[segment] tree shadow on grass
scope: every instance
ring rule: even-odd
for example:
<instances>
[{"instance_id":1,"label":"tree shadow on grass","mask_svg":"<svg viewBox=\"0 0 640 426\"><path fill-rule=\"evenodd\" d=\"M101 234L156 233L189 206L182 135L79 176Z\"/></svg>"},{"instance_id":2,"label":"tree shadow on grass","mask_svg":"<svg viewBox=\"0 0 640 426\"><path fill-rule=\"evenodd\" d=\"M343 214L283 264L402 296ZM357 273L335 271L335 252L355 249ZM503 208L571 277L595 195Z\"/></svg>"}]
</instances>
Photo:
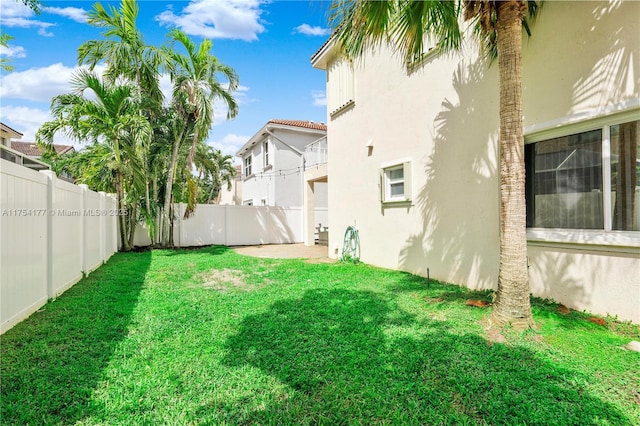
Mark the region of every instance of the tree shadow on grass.
<instances>
[{"instance_id":1,"label":"tree shadow on grass","mask_svg":"<svg viewBox=\"0 0 640 426\"><path fill-rule=\"evenodd\" d=\"M165 249L165 256L178 256L187 254L191 254L195 251L199 251L203 253L207 253L213 255L222 255L232 250L229 247L220 245L213 245L209 246L205 246L187 247L171 249Z\"/></svg>"},{"instance_id":2,"label":"tree shadow on grass","mask_svg":"<svg viewBox=\"0 0 640 426\"><path fill-rule=\"evenodd\" d=\"M2 406L2 424L72 424L93 413L91 402L92 393L102 377L102 372L107 365L116 347L127 336L128 327L151 261L151 252L130 254L117 253L103 266L65 292L62 296L46 305L38 312L3 335L1 348Z\"/></svg>"},{"instance_id":3,"label":"tree shadow on grass","mask_svg":"<svg viewBox=\"0 0 640 426\"><path fill-rule=\"evenodd\" d=\"M586 385L588 378L577 372L553 365L527 349L488 342L477 335L455 331L445 322L419 320L374 292L335 290L308 290L301 299L275 302L266 313L244 317L238 333L227 340L227 354L222 363L241 370L256 368L285 385L285 391L263 390L242 398L201 407L198 416L203 419L223 413L236 424L571 424L581 425L604 423L621 425L630 423L616 407L589 394Z\"/></svg>"}]
</instances>

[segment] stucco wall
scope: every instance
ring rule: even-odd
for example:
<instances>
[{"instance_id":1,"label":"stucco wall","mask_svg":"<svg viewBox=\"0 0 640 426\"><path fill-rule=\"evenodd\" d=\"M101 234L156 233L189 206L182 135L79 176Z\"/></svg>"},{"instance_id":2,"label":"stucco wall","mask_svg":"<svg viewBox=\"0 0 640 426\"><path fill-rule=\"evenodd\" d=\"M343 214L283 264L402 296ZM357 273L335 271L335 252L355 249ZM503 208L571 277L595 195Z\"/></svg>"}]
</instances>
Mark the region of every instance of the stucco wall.
<instances>
[{"instance_id":1,"label":"stucco wall","mask_svg":"<svg viewBox=\"0 0 640 426\"><path fill-rule=\"evenodd\" d=\"M273 129L273 136L269 136L255 145L252 150L252 172L255 176L243 180L242 195L244 201L252 198L254 205L261 205L261 199L266 198L267 206L302 207L303 173L303 165L301 155L287 147L285 143L304 153L304 147L322 137L324 132L312 132L304 129L297 131L282 129ZM327 208L326 185L318 190L316 206L320 208ZM270 167L264 168L263 143L267 138L270 142Z\"/></svg>"},{"instance_id":2,"label":"stucco wall","mask_svg":"<svg viewBox=\"0 0 640 426\"><path fill-rule=\"evenodd\" d=\"M329 158L330 253L341 247L343 230L351 224L359 229L361 244L363 262L425 275L428 267L431 277L473 288L496 288L499 261L498 96L497 63L490 67L479 57L474 42L467 42L462 54L431 58L415 72L409 74L401 60L387 51L378 51L355 63L355 105L328 120ZM546 2L533 31L533 38L524 40L524 65L523 78L525 127L551 126L604 114L638 105L640 41L637 31L637 19L640 14L640 2L584 3ZM617 313L622 318L640 322L640 262L637 248L625 248L624 253L610 254L606 248L591 247L574 250L561 249L556 243L530 246L531 288L536 295L554 297L571 307L602 313ZM382 166L407 160L412 164L412 202L410 206L384 208L380 202L379 175ZM551 263L564 266L565 274L549 273ZM597 282L586 278L597 275Z\"/></svg>"}]
</instances>

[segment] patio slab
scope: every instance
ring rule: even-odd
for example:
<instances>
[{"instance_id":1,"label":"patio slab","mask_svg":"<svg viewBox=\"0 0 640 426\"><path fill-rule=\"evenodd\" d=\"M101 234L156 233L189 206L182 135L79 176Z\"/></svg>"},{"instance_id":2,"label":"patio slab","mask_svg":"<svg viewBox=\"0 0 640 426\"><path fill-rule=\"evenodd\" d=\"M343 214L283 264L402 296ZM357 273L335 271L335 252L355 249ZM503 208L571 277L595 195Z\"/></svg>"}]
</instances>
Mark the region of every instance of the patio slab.
<instances>
[{"instance_id":1,"label":"patio slab","mask_svg":"<svg viewBox=\"0 0 640 426\"><path fill-rule=\"evenodd\" d=\"M284 258L321 259L332 260L328 258L328 247L320 245L311 246L307 246L303 244L272 244L268 245L244 246L235 246L231 248L241 254L255 257L268 258Z\"/></svg>"}]
</instances>

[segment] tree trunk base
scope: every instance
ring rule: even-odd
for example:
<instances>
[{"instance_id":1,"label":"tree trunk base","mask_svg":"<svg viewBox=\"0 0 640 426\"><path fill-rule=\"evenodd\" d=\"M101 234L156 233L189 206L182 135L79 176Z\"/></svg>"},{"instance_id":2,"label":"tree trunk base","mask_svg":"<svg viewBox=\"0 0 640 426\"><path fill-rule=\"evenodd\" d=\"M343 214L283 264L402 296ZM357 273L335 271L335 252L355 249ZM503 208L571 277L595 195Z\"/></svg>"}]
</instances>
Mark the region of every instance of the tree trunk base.
<instances>
[{"instance_id":1,"label":"tree trunk base","mask_svg":"<svg viewBox=\"0 0 640 426\"><path fill-rule=\"evenodd\" d=\"M524 317L517 317L505 315L500 315L502 314L494 308L489 319L489 326L490 328L494 327L501 328L508 325L512 327L517 330L523 330L531 328L534 328L535 324L532 316Z\"/></svg>"}]
</instances>

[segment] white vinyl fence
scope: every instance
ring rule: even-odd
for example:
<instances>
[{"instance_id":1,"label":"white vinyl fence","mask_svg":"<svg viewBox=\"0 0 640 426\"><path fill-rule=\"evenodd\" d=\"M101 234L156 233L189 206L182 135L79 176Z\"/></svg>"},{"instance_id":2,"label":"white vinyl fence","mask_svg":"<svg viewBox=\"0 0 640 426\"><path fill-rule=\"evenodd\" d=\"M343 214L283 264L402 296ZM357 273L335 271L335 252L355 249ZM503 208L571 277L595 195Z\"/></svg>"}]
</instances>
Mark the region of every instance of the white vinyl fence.
<instances>
[{"instance_id":1,"label":"white vinyl fence","mask_svg":"<svg viewBox=\"0 0 640 426\"><path fill-rule=\"evenodd\" d=\"M85 275L97 268L117 251L117 212L115 199L110 195L91 191L84 185L78 186L58 179L52 171L37 172L25 167L0 159L0 333L3 333L38 309L50 299L56 297L74 284Z\"/></svg>"},{"instance_id":2,"label":"white vinyl fence","mask_svg":"<svg viewBox=\"0 0 640 426\"><path fill-rule=\"evenodd\" d=\"M189 219L184 219L185 204L177 205L176 219L174 223L174 244L178 247L202 246L215 244L231 246L242 245L277 244L299 243L303 241L303 208L289 207L264 206L219 205L205 204L198 205L194 214ZM151 244L147 230L142 224L136 230L134 245L139 246L147 246ZM328 226L328 215L326 209L317 209L316 214L316 223L322 223L323 227Z\"/></svg>"}]
</instances>

